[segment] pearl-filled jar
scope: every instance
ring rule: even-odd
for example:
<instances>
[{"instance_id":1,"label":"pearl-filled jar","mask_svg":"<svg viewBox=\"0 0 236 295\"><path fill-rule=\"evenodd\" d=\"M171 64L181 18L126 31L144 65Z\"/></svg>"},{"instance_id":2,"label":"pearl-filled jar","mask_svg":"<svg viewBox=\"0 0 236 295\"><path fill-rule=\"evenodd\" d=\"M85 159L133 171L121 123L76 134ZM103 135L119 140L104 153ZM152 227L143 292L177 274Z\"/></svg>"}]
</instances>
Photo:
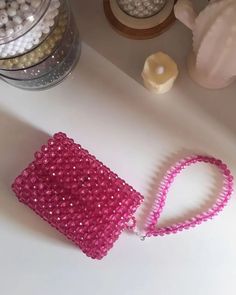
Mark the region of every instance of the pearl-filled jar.
<instances>
[{"instance_id":1,"label":"pearl-filled jar","mask_svg":"<svg viewBox=\"0 0 236 295\"><path fill-rule=\"evenodd\" d=\"M157 36L167 29L175 20L174 13L174 6L177 0L103 0L103 4L105 15L111 25L115 30L117 32L126 37L133 39L149 39Z\"/></svg>"},{"instance_id":2,"label":"pearl-filled jar","mask_svg":"<svg viewBox=\"0 0 236 295\"><path fill-rule=\"evenodd\" d=\"M2 79L11 84L24 89L44 89L54 85L61 81L72 69L79 57L80 51L80 43L76 26L71 12L69 8L68 1L64 0L18 0L14 1L8 0L0 0L0 75ZM9 26L9 22L11 27L14 32L8 39L1 37L1 29L6 31ZM1 27L1 6L8 16L8 22ZM21 30L22 34L13 39L17 25L22 25ZM32 11L40 12L40 17L37 15L32 15ZM25 13L21 14L23 10L26 13L28 19L24 18ZM33 25L29 30L29 20Z\"/></svg>"},{"instance_id":3,"label":"pearl-filled jar","mask_svg":"<svg viewBox=\"0 0 236 295\"><path fill-rule=\"evenodd\" d=\"M156 14L164 7L168 0L122 0L117 0L117 2L119 6L124 12L133 17L140 18L144 18L151 17Z\"/></svg>"}]
</instances>

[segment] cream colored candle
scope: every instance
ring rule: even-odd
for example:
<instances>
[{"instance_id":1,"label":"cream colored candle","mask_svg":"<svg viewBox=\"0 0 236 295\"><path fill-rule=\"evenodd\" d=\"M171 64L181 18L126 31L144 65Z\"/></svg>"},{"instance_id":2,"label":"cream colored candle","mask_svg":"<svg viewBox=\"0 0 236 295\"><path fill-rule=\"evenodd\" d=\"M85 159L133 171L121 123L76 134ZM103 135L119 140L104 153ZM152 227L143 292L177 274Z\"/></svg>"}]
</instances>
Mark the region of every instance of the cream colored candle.
<instances>
[{"instance_id":1,"label":"cream colored candle","mask_svg":"<svg viewBox=\"0 0 236 295\"><path fill-rule=\"evenodd\" d=\"M156 94L160 94L168 92L172 87L178 75L178 69L177 65L173 59L166 54L162 52L157 52L146 59L143 70L142 75L145 87Z\"/></svg>"}]
</instances>

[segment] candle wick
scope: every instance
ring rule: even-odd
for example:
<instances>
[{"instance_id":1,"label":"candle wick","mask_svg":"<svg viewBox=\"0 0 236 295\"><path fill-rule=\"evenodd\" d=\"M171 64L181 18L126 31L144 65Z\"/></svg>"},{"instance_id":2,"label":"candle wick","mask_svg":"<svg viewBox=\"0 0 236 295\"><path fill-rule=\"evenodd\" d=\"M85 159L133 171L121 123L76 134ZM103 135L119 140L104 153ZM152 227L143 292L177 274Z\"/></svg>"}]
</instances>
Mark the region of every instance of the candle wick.
<instances>
[{"instance_id":1,"label":"candle wick","mask_svg":"<svg viewBox=\"0 0 236 295\"><path fill-rule=\"evenodd\" d=\"M156 67L156 70L155 70L158 75L159 75L163 74L165 70L164 66L159 65L159 66Z\"/></svg>"}]
</instances>

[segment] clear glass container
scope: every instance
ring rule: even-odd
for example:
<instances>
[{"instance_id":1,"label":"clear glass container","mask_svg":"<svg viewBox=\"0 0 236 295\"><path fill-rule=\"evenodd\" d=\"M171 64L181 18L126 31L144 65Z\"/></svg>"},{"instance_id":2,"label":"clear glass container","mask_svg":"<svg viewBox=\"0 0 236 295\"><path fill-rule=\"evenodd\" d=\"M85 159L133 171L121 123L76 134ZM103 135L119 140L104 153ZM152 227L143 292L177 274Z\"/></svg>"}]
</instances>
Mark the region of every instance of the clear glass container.
<instances>
[{"instance_id":1,"label":"clear glass container","mask_svg":"<svg viewBox=\"0 0 236 295\"><path fill-rule=\"evenodd\" d=\"M27 28L22 28L22 35L12 34L12 40L7 42L5 37L5 43L0 44L0 49L2 45L8 46L13 42L19 42L19 40L40 31L39 42L31 43L32 46L28 46L28 50L24 44L20 50L24 49L23 53L17 55L16 50L11 51L11 56L7 55L4 59L0 52L0 75L3 80L17 87L34 90L38 90L47 88L53 86L63 80L71 71L79 58L80 52L80 42L78 32L67 0L27 0L17 0L24 1L30 5L34 1L41 3L37 8L38 14L34 16L31 15L32 25L30 29L28 22L26 24ZM12 3L17 1L8 1ZM19 53L19 45L17 48ZM0 43L3 39L0 38ZM31 40L29 37L27 40ZM1 22L1 14L0 19Z\"/></svg>"}]
</instances>

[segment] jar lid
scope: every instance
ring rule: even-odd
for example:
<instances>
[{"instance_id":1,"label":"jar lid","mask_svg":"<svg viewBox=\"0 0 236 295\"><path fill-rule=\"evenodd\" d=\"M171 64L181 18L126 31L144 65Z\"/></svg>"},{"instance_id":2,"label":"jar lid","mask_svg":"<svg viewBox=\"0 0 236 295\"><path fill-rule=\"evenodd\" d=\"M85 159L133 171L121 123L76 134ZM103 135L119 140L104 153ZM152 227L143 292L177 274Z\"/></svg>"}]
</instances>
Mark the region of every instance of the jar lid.
<instances>
[{"instance_id":1,"label":"jar lid","mask_svg":"<svg viewBox=\"0 0 236 295\"><path fill-rule=\"evenodd\" d=\"M12 41L23 35L33 27L41 18L47 10L50 4L51 0L0 0L0 44L4 44Z\"/></svg>"}]
</instances>

